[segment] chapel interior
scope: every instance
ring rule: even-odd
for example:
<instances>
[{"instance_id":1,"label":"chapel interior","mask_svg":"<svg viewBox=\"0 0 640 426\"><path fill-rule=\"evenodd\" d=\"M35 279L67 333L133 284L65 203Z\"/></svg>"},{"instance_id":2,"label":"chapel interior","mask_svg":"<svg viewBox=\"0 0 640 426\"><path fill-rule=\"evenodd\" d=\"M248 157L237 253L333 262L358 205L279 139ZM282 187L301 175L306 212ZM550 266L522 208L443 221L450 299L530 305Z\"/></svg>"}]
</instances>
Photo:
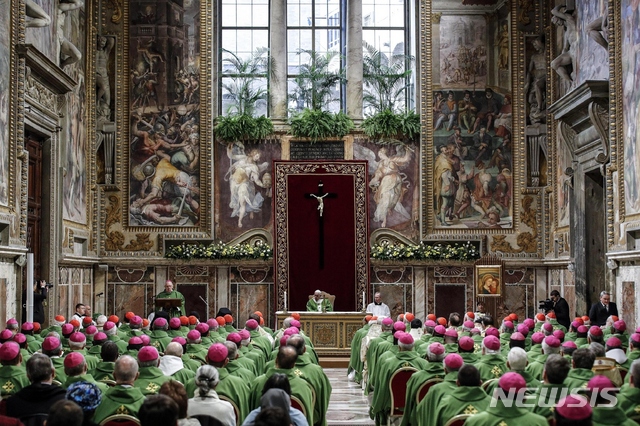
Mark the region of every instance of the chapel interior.
<instances>
[{"instance_id":1,"label":"chapel interior","mask_svg":"<svg viewBox=\"0 0 640 426\"><path fill-rule=\"evenodd\" d=\"M640 273L640 119L640 12L636 0L24 0L0 0L0 289L0 318L22 317L31 280L42 279L52 284L45 309L47 323L57 315L71 316L77 303L91 304L94 313L148 315L168 278L185 297L188 311L209 319L222 307L229 307L242 321L258 309L273 328L277 312L301 310L316 288L335 296L336 311L361 312L378 291L394 316L411 311L416 317L473 311L480 299L497 319L512 313L531 318L554 289L569 302L571 316L584 315L603 289L610 292L630 330L637 326ZM496 287L485 288L486 274L493 274ZM329 133L313 133L322 127L333 127ZM384 130L394 119L403 124Z\"/></svg>"}]
</instances>

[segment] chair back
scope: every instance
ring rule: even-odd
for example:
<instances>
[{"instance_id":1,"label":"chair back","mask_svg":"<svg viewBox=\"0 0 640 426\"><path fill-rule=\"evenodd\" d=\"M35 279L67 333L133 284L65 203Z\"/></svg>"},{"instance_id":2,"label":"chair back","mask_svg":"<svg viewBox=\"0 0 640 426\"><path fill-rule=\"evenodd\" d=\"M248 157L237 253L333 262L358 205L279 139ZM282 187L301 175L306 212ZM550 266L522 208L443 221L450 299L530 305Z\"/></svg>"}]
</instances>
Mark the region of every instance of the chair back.
<instances>
[{"instance_id":1,"label":"chair back","mask_svg":"<svg viewBox=\"0 0 640 426\"><path fill-rule=\"evenodd\" d=\"M201 426L224 426L224 424L219 420L214 417L207 415L192 415L194 416L189 416L190 418L197 419L200 423Z\"/></svg>"},{"instance_id":2,"label":"chair back","mask_svg":"<svg viewBox=\"0 0 640 426\"><path fill-rule=\"evenodd\" d=\"M116 384L115 380L105 379L101 380L98 382L105 383L107 386L112 387L116 385Z\"/></svg>"},{"instance_id":3,"label":"chair back","mask_svg":"<svg viewBox=\"0 0 640 426\"><path fill-rule=\"evenodd\" d=\"M407 383L413 374L419 371L415 368L411 367L404 367L397 370L393 373L389 382L389 388L391 399L391 407L390 416L402 416L404 413L406 398Z\"/></svg>"},{"instance_id":4,"label":"chair back","mask_svg":"<svg viewBox=\"0 0 640 426\"><path fill-rule=\"evenodd\" d=\"M322 297L330 302L333 307L334 305L334 304L336 296L325 292L322 292ZM315 295L313 294L311 295L309 295L308 298L309 300L313 299Z\"/></svg>"},{"instance_id":5,"label":"chair back","mask_svg":"<svg viewBox=\"0 0 640 426\"><path fill-rule=\"evenodd\" d=\"M291 400L291 407L295 408L301 411L304 416L306 417L306 411L304 405L301 400L297 397L292 395L290 398Z\"/></svg>"},{"instance_id":6,"label":"chair back","mask_svg":"<svg viewBox=\"0 0 640 426\"><path fill-rule=\"evenodd\" d=\"M240 420L239 409L236 403L228 397L227 396L218 394L220 400L222 400L228 402L232 405L233 408L236 421L236 425L238 426L241 424Z\"/></svg>"},{"instance_id":7,"label":"chair back","mask_svg":"<svg viewBox=\"0 0 640 426\"><path fill-rule=\"evenodd\" d=\"M499 380L498 378L494 378L483 382L481 386L484 391L488 393L491 386Z\"/></svg>"},{"instance_id":8,"label":"chair back","mask_svg":"<svg viewBox=\"0 0 640 426\"><path fill-rule=\"evenodd\" d=\"M140 422L139 419L133 416L124 414L114 414L104 419L99 425L102 426L140 426Z\"/></svg>"},{"instance_id":9,"label":"chair back","mask_svg":"<svg viewBox=\"0 0 640 426\"><path fill-rule=\"evenodd\" d=\"M426 395L432 386L443 381L443 379L441 378L435 377L437 378L432 378L426 381L420 386L416 395L416 404L419 404Z\"/></svg>"},{"instance_id":10,"label":"chair back","mask_svg":"<svg viewBox=\"0 0 640 426\"><path fill-rule=\"evenodd\" d=\"M445 424L445 426L463 426L466 421L466 419L473 415L470 414L459 414L448 420Z\"/></svg>"}]
</instances>

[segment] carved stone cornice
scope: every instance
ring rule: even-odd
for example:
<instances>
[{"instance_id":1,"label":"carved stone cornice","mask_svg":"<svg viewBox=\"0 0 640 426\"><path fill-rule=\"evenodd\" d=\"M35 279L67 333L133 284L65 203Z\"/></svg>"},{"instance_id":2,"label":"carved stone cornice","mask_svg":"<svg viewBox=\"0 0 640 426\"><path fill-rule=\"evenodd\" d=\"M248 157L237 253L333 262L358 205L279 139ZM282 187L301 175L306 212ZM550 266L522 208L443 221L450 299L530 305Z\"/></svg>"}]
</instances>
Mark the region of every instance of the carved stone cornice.
<instances>
[{"instance_id":1,"label":"carved stone cornice","mask_svg":"<svg viewBox=\"0 0 640 426\"><path fill-rule=\"evenodd\" d=\"M20 58L25 58L25 65L31 69L32 75L38 76L39 80L51 90L55 93L60 94L65 94L71 91L78 84L58 66L31 44L17 44L15 48Z\"/></svg>"}]
</instances>

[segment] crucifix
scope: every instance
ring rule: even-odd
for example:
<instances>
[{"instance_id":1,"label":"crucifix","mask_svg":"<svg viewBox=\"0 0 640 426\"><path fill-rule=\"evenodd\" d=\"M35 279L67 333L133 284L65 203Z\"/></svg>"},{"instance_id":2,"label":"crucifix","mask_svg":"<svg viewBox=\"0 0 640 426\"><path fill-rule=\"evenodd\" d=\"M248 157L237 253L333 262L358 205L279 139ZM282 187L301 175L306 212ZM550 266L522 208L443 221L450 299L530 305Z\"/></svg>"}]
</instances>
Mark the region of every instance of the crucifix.
<instances>
[{"instance_id":1,"label":"crucifix","mask_svg":"<svg viewBox=\"0 0 640 426\"><path fill-rule=\"evenodd\" d=\"M324 225L323 218L324 206L324 202L325 198L337 198L337 194L333 193L324 193L323 182L319 180L318 185L318 189L316 193L309 193L305 194L305 198L314 198L318 201L318 205L317 209L319 213L319 220L318 224L319 228L319 269L324 269Z\"/></svg>"}]
</instances>

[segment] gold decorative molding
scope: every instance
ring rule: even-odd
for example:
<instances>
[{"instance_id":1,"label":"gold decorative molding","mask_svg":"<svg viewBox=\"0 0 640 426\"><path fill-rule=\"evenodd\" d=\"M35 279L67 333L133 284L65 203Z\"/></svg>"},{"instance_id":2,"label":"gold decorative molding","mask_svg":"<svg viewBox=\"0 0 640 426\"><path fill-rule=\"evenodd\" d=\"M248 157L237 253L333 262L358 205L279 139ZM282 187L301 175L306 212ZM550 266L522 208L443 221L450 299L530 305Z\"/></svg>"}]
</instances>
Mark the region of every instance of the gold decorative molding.
<instances>
[{"instance_id":1,"label":"gold decorative molding","mask_svg":"<svg viewBox=\"0 0 640 426\"><path fill-rule=\"evenodd\" d=\"M439 24L441 20L442 14L443 13L437 12L433 12L431 16L431 22L434 23Z\"/></svg>"},{"instance_id":2,"label":"gold decorative molding","mask_svg":"<svg viewBox=\"0 0 640 426\"><path fill-rule=\"evenodd\" d=\"M123 10L121 2L123 0L109 0L110 3L113 7L114 11L111 17L111 22L115 24L119 24L122 20L123 16Z\"/></svg>"},{"instance_id":3,"label":"gold decorative molding","mask_svg":"<svg viewBox=\"0 0 640 426\"><path fill-rule=\"evenodd\" d=\"M519 23L525 26L531 24L531 20L530 15L534 10L534 5L532 0L518 0L518 6L519 12L518 10L517 18Z\"/></svg>"}]
</instances>

